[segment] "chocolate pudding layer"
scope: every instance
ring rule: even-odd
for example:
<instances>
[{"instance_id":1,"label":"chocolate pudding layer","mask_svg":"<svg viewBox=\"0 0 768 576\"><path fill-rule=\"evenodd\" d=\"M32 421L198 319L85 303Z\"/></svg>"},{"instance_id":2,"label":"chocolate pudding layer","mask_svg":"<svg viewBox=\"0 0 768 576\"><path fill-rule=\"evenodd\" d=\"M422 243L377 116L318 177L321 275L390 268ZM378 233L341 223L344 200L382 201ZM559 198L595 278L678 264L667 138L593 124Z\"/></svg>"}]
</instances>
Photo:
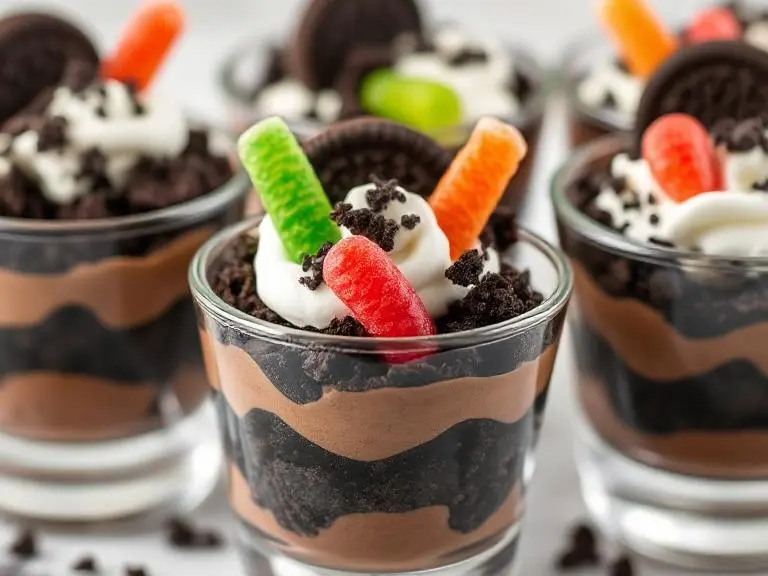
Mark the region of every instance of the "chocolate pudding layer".
<instances>
[{"instance_id":1,"label":"chocolate pudding layer","mask_svg":"<svg viewBox=\"0 0 768 576\"><path fill-rule=\"evenodd\" d=\"M202 333L206 358L213 381L230 465L229 498L239 517L284 553L310 563L352 570L418 570L455 562L493 545L520 519L524 459L534 443L535 403L545 396L554 361L558 331L565 315L561 312L554 318L518 336L474 348L441 351L420 361L399 365L386 364L376 355L275 345L210 322Z\"/></svg>"},{"instance_id":2,"label":"chocolate pudding layer","mask_svg":"<svg viewBox=\"0 0 768 576\"><path fill-rule=\"evenodd\" d=\"M72 441L105 439L145 432L195 410L207 396L207 385L197 339L196 321L190 300L186 276L187 266L197 248L217 229L242 217L240 207L225 209L210 218L166 233L120 240L103 234L41 242L39 238L14 235L0 239L0 380L0 428L1 432L31 438Z\"/></svg>"},{"instance_id":3,"label":"chocolate pudding layer","mask_svg":"<svg viewBox=\"0 0 768 576\"><path fill-rule=\"evenodd\" d=\"M653 246L640 255L596 241L574 227L572 214L560 209L560 237L563 248L570 257L574 268L576 298L572 320L579 370L579 394L586 416L598 434L622 454L652 467L676 473L723 479L768 479L768 353L763 343L768 335L768 274L762 266L748 264L745 260L711 262L701 258L675 256L664 247L652 256ZM581 217L600 216L589 206L600 189L593 177L573 180L567 200L588 213ZM600 168L583 166L600 174ZM601 234L613 234L606 228Z\"/></svg>"}]
</instances>

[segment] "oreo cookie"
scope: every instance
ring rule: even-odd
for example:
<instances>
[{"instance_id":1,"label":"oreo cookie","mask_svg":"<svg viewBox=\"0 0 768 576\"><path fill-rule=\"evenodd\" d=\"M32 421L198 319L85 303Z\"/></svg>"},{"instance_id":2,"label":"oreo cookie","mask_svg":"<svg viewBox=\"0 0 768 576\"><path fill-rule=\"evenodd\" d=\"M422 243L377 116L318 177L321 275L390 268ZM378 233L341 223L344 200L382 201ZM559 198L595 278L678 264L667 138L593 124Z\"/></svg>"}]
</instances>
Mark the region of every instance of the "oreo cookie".
<instances>
[{"instance_id":1,"label":"oreo cookie","mask_svg":"<svg viewBox=\"0 0 768 576\"><path fill-rule=\"evenodd\" d=\"M388 46L361 46L354 49L348 54L341 73L336 84L336 90L342 102L341 118L350 118L366 114L360 102L360 88L366 76L377 69L392 68L395 64L395 55L393 49Z\"/></svg>"},{"instance_id":2,"label":"oreo cookie","mask_svg":"<svg viewBox=\"0 0 768 576\"><path fill-rule=\"evenodd\" d=\"M678 112L695 116L711 130L720 121L728 118L739 121L765 114L768 101L768 53L743 42L728 41L703 43L683 48L664 63L649 81L638 107L635 129L638 143L645 130L654 120L666 114Z\"/></svg>"},{"instance_id":3,"label":"oreo cookie","mask_svg":"<svg viewBox=\"0 0 768 576\"><path fill-rule=\"evenodd\" d=\"M303 146L332 203L342 202L352 187L370 183L372 175L385 179L397 179L401 186L410 191L426 197L430 195L451 163L451 154L428 137L404 126L384 119L365 117L345 121L335 124L320 134L303 142Z\"/></svg>"},{"instance_id":4,"label":"oreo cookie","mask_svg":"<svg viewBox=\"0 0 768 576\"><path fill-rule=\"evenodd\" d=\"M334 87L349 52L358 46L390 46L396 38L405 33L422 34L422 18L415 0L310 0L294 34L289 51L288 62L293 74L313 90Z\"/></svg>"},{"instance_id":5,"label":"oreo cookie","mask_svg":"<svg viewBox=\"0 0 768 576\"><path fill-rule=\"evenodd\" d=\"M98 69L99 61L98 52L89 38L78 28L65 20L47 13L27 12L10 15L0 20L0 123L23 109L42 92L61 81L69 62L76 60L92 64L94 77Z\"/></svg>"}]
</instances>

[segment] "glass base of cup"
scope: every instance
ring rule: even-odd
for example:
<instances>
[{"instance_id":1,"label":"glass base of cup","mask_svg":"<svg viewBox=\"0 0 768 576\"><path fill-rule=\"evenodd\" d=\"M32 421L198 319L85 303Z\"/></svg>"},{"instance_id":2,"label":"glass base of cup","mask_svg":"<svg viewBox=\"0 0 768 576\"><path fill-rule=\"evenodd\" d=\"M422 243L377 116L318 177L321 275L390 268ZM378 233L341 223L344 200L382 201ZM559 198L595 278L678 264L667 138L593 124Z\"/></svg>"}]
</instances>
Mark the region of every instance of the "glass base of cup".
<instances>
[{"instance_id":1,"label":"glass base of cup","mask_svg":"<svg viewBox=\"0 0 768 576\"><path fill-rule=\"evenodd\" d=\"M679 567L720 571L748 570L752 571L768 569L768 480L751 481L706 479L661 471L627 458L603 442L585 422L578 427L577 459L583 497L591 515L604 533L641 555Z\"/></svg>"},{"instance_id":2,"label":"glass base of cup","mask_svg":"<svg viewBox=\"0 0 768 576\"><path fill-rule=\"evenodd\" d=\"M209 495L220 477L222 455L213 406L208 401L189 416L160 430L137 436L96 443L41 442L0 434L0 513L21 519L48 522L101 522L126 519L154 512L181 512L195 507Z\"/></svg>"},{"instance_id":3,"label":"glass base of cup","mask_svg":"<svg viewBox=\"0 0 768 576\"><path fill-rule=\"evenodd\" d=\"M513 576L520 574L518 547L519 541L519 526L511 528L502 539L489 549L463 561L439 567L407 572L394 572L378 570L374 572L356 572L345 570L337 570L308 564L290 557L271 546L268 541L258 535L254 529L240 521L237 530L239 550L247 576L370 576L374 574L392 576Z\"/></svg>"}]
</instances>

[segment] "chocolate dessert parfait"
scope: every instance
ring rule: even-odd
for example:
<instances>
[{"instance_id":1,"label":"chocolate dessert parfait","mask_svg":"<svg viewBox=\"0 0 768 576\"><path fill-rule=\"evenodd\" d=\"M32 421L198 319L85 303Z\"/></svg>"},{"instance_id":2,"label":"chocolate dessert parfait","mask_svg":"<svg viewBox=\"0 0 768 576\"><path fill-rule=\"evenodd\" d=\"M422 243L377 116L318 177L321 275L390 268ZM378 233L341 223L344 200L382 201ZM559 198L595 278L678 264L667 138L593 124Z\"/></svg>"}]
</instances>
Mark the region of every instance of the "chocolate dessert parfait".
<instances>
[{"instance_id":1,"label":"chocolate dessert parfait","mask_svg":"<svg viewBox=\"0 0 768 576\"><path fill-rule=\"evenodd\" d=\"M465 142L477 120L483 116L495 116L516 125L523 133L532 149L512 182L505 202L515 207L523 197L534 161L534 151L542 121L545 93L544 72L530 55L523 50L469 37L456 25L428 26L415 0L373 0L363 3L353 0L307 0L305 9L286 45L268 46L262 41L248 42L235 51L224 63L219 81L235 130L242 130L253 121L275 115L282 117L299 133L315 133L337 121L363 115L392 119L425 133L455 152Z\"/></svg>"},{"instance_id":2,"label":"chocolate dessert parfait","mask_svg":"<svg viewBox=\"0 0 768 576\"><path fill-rule=\"evenodd\" d=\"M589 509L606 530L636 550L673 563L711 569L768 567L768 351L763 340L768 330L768 194L768 118L762 114L768 87L768 54L735 41L702 45L685 49L652 78L640 104L635 136L601 139L578 151L555 178L553 192L562 243L575 269L576 304L572 322L578 362L578 388L585 425L580 436L580 465L583 491ZM710 94L710 100L698 99L697 94Z\"/></svg>"},{"instance_id":3,"label":"chocolate dessert parfait","mask_svg":"<svg viewBox=\"0 0 768 576\"><path fill-rule=\"evenodd\" d=\"M443 162L445 151L426 136L382 119L341 122L311 141L306 155L283 122L273 118L255 125L240 138L241 157L266 208L266 217L248 220L217 235L201 249L191 267L190 280L199 312L207 366L217 395L229 471L229 500L241 524L241 544L248 573L260 576L294 570L309 574L403 574L426 569L435 574L507 574L513 565L533 452L571 287L571 273L562 255L537 236L515 228L509 212L495 208L526 149L519 131L492 118L483 119L450 167ZM363 177L367 183L349 188Z\"/></svg>"},{"instance_id":4,"label":"chocolate dessert parfait","mask_svg":"<svg viewBox=\"0 0 768 576\"><path fill-rule=\"evenodd\" d=\"M190 503L205 495L216 480L215 418L207 399L209 394L186 277L191 256L218 229L241 218L247 177L233 177L232 146L215 133L191 125L176 105L140 90L145 86L100 76L95 62L71 60L60 84L39 94L28 107L0 127L0 483L0 510L23 516L62 521L98 520L137 513L186 496ZM167 17L168 4L146 6L129 29L134 39L142 19ZM123 53L119 50L112 55L111 64L118 67Z\"/></svg>"},{"instance_id":5,"label":"chocolate dessert parfait","mask_svg":"<svg viewBox=\"0 0 768 576\"><path fill-rule=\"evenodd\" d=\"M638 16L633 15L631 30L619 39L615 25L609 24L613 43L593 32L566 48L563 66L569 109L571 143L577 146L611 133L631 131L639 102L649 75L680 47L696 43L721 40L740 40L763 50L768 50L768 12L756 2L713 2L699 11L676 31L669 32L660 18L649 13L649 17L654 19L656 33L644 33L642 45L636 45L626 37L637 27ZM603 11L615 4L638 5L643 12L650 11L650 7L633 1L620 0L604 2ZM601 12L601 20L607 20ZM644 63L650 58L650 65Z\"/></svg>"}]
</instances>

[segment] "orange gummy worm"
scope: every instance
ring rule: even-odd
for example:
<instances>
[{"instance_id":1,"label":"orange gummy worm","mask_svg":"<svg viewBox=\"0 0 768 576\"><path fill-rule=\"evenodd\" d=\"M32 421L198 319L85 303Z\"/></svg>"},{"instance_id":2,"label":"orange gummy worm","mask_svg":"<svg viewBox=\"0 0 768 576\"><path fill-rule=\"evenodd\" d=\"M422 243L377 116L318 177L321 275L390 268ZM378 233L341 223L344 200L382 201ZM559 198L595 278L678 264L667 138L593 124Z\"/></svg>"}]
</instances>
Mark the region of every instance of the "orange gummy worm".
<instances>
[{"instance_id":1,"label":"orange gummy worm","mask_svg":"<svg viewBox=\"0 0 768 576\"><path fill-rule=\"evenodd\" d=\"M184 27L184 11L178 3L167 0L153 0L142 5L127 25L113 54L102 64L102 76L126 82L132 81L140 91L145 89L152 81L165 58Z\"/></svg>"},{"instance_id":2,"label":"orange gummy worm","mask_svg":"<svg viewBox=\"0 0 768 576\"><path fill-rule=\"evenodd\" d=\"M484 118L479 121L466 144L456 156L429 199L439 225L448 238L451 249L451 257L454 261L466 251L476 247L478 238L527 152L527 145L523 136L517 129L494 118Z\"/></svg>"},{"instance_id":3,"label":"orange gummy worm","mask_svg":"<svg viewBox=\"0 0 768 576\"><path fill-rule=\"evenodd\" d=\"M648 4L643 0L603 0L600 10L600 19L620 51L627 66L632 73L643 78L650 76L678 47L678 40L664 25Z\"/></svg>"}]
</instances>

